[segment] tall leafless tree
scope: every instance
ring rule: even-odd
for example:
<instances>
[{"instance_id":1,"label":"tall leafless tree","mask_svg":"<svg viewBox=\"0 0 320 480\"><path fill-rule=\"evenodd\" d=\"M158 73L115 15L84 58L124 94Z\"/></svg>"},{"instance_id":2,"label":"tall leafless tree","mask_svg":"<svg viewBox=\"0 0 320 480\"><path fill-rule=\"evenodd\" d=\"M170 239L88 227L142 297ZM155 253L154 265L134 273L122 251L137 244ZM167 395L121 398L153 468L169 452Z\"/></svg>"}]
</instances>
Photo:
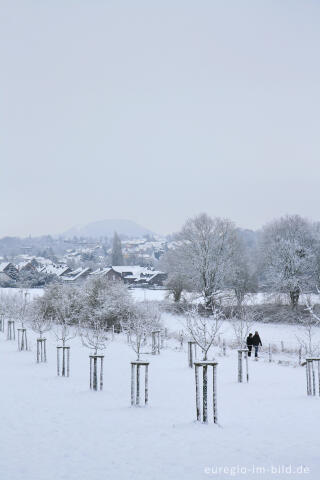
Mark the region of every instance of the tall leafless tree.
<instances>
[{"instance_id":1,"label":"tall leafless tree","mask_svg":"<svg viewBox=\"0 0 320 480\"><path fill-rule=\"evenodd\" d=\"M237 237L235 227L233 223L227 219L215 218L213 219L205 214L201 214L188 220L182 229L180 237L183 243L183 247L185 262L189 263L190 275L194 283L195 289L201 291L206 305L209 309L215 302L216 296L225 286L230 278L236 250Z\"/></svg>"},{"instance_id":2,"label":"tall leafless tree","mask_svg":"<svg viewBox=\"0 0 320 480\"><path fill-rule=\"evenodd\" d=\"M297 215L283 217L275 220L265 226L263 230L261 245L261 257L263 261L265 277L270 288L277 292L284 292L289 296L292 307L295 308L298 304L300 294L304 291L315 287L315 274L316 268L315 261L316 245L314 229L312 224L307 220Z\"/></svg>"}]
</instances>

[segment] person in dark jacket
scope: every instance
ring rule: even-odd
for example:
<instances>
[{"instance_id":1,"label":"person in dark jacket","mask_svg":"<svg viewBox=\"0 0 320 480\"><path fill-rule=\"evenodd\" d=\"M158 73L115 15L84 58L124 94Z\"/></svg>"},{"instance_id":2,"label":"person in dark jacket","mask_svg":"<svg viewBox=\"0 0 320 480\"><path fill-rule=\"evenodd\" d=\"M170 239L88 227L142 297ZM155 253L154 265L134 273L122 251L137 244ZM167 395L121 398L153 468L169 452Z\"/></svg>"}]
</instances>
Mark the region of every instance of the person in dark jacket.
<instances>
[{"instance_id":1,"label":"person in dark jacket","mask_svg":"<svg viewBox=\"0 0 320 480\"><path fill-rule=\"evenodd\" d=\"M251 357L252 346L253 346L252 340L253 336L252 333L249 333L248 338L247 336L246 342L248 350L248 357Z\"/></svg>"},{"instance_id":2,"label":"person in dark jacket","mask_svg":"<svg viewBox=\"0 0 320 480\"><path fill-rule=\"evenodd\" d=\"M262 343L260 337L257 330L255 333L252 338L252 345L254 346L255 352L255 358L258 358L258 354L259 346L262 346Z\"/></svg>"}]
</instances>

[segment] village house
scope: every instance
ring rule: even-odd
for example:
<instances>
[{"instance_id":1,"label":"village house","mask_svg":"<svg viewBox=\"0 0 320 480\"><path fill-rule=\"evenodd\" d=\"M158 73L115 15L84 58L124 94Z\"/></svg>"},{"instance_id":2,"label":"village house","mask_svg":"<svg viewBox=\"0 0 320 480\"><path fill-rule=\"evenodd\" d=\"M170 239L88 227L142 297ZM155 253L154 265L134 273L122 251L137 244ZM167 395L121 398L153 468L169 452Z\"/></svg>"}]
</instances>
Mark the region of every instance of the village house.
<instances>
[{"instance_id":1,"label":"village house","mask_svg":"<svg viewBox=\"0 0 320 480\"><path fill-rule=\"evenodd\" d=\"M100 268L90 273L90 277L94 278L98 277L102 277L112 281L122 280L122 277L120 273L115 271L112 267L107 267L105 268Z\"/></svg>"},{"instance_id":2,"label":"village house","mask_svg":"<svg viewBox=\"0 0 320 480\"><path fill-rule=\"evenodd\" d=\"M3 274L12 280L16 280L18 275L18 270L14 264L10 262L5 262L0 264L0 273Z\"/></svg>"},{"instance_id":3,"label":"village house","mask_svg":"<svg viewBox=\"0 0 320 480\"><path fill-rule=\"evenodd\" d=\"M81 281L87 278L91 272L91 268L85 268L79 267L79 268L75 270L71 270L65 274L60 276L61 279L66 282L76 282Z\"/></svg>"},{"instance_id":4,"label":"village house","mask_svg":"<svg viewBox=\"0 0 320 480\"><path fill-rule=\"evenodd\" d=\"M49 264L41 268L40 272L43 273L50 275L57 275L55 276L61 277L72 272L71 268L64 264Z\"/></svg>"},{"instance_id":5,"label":"village house","mask_svg":"<svg viewBox=\"0 0 320 480\"><path fill-rule=\"evenodd\" d=\"M38 272L39 266L38 262L35 260L33 259L29 261L20 262L17 266L18 271L21 272L29 272L34 273Z\"/></svg>"},{"instance_id":6,"label":"village house","mask_svg":"<svg viewBox=\"0 0 320 480\"><path fill-rule=\"evenodd\" d=\"M163 272L153 270L150 268L138 266L112 266L105 268L96 270L89 275L93 277L102 276L110 280L122 280L126 284L132 286L162 286L167 277L167 274Z\"/></svg>"}]
</instances>

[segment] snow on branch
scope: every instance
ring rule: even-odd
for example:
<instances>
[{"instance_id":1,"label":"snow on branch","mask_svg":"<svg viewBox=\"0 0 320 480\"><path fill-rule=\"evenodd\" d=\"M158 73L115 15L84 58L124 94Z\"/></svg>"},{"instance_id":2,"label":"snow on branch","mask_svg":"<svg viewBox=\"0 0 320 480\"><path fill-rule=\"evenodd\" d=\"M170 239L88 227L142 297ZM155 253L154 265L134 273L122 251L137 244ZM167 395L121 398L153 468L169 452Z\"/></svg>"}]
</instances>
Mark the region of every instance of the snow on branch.
<instances>
[{"instance_id":1,"label":"snow on branch","mask_svg":"<svg viewBox=\"0 0 320 480\"><path fill-rule=\"evenodd\" d=\"M202 316L198 313L198 309L194 306L191 310L187 311L185 315L186 323L186 328L193 341L199 346L203 353L203 360L207 360L208 352L210 348L213 344L222 325L222 323L225 317L222 311L216 307L212 307L212 315L206 317Z\"/></svg>"},{"instance_id":2,"label":"snow on branch","mask_svg":"<svg viewBox=\"0 0 320 480\"><path fill-rule=\"evenodd\" d=\"M152 332L161 328L161 314L157 305L152 302L142 302L138 304L135 304L135 308L129 317L129 318L121 322L122 328L129 336L131 340L131 346L133 350L137 355L137 360L140 360L141 354L146 353L141 351L143 346L146 342L147 337L151 335Z\"/></svg>"}]
</instances>

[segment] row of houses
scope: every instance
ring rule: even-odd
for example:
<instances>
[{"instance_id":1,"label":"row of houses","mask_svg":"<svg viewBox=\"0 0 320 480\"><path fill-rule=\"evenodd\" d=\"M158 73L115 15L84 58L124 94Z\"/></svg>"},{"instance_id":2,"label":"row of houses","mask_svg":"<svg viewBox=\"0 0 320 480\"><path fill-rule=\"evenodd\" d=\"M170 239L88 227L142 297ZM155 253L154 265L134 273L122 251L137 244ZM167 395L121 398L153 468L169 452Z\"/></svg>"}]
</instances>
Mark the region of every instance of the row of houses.
<instances>
[{"instance_id":1,"label":"row of houses","mask_svg":"<svg viewBox=\"0 0 320 480\"><path fill-rule=\"evenodd\" d=\"M40 264L36 259L32 260L15 265L10 262L5 262L0 264L0 281L15 281L19 276L20 272L39 273L56 276L62 281L67 282L78 282L88 278L95 278L99 277L106 278L113 281L119 280L130 286L142 286L151 287L163 286L168 274L148 267L132 266L116 266L102 267L95 270L88 268L80 267L73 270L65 264L46 263L45 265Z\"/></svg>"}]
</instances>

